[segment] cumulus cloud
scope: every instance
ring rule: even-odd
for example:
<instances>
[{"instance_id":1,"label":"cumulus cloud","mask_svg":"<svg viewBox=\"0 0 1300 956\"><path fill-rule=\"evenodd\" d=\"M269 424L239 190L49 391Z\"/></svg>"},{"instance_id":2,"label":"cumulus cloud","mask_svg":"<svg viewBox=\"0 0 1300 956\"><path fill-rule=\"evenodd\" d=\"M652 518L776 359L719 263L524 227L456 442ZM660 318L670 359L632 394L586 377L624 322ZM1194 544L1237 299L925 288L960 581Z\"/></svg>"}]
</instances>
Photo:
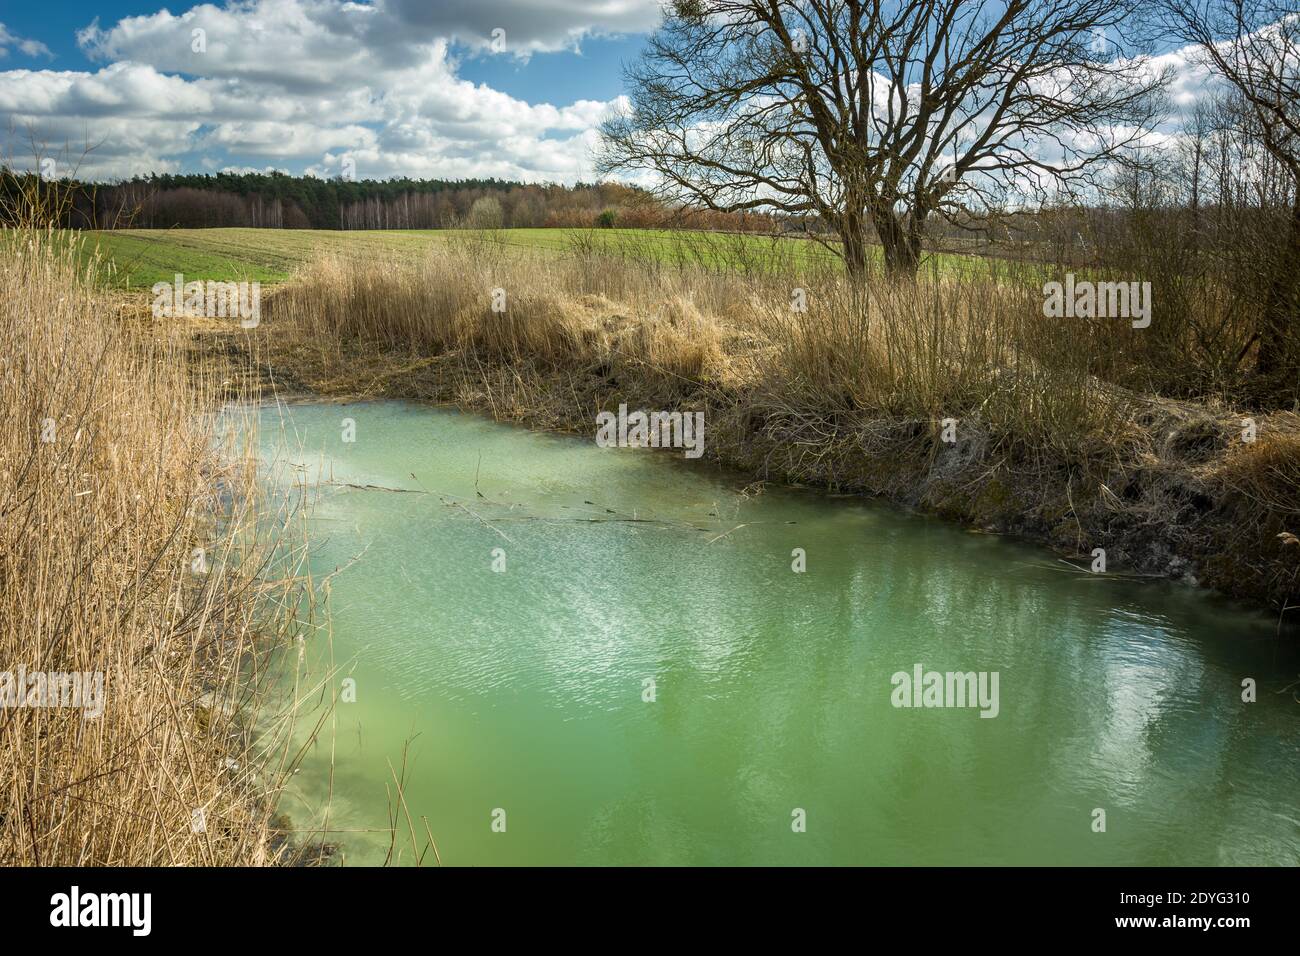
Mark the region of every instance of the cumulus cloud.
<instances>
[{"instance_id":1,"label":"cumulus cloud","mask_svg":"<svg viewBox=\"0 0 1300 956\"><path fill-rule=\"evenodd\" d=\"M236 0L225 7L202 3L177 16L167 11L124 19L105 31L96 23L78 35L84 48L104 58L145 60L167 70L183 70L198 65L190 55L195 29L205 31L210 61L205 69L254 68L267 63L260 55L269 51L299 64L339 59L347 67L368 60L404 67L420 56L420 48L439 38L485 51L519 56L574 48L585 37L634 33L652 30L659 18L659 0L374 0L369 4L338 0Z\"/></svg>"},{"instance_id":2,"label":"cumulus cloud","mask_svg":"<svg viewBox=\"0 0 1300 956\"><path fill-rule=\"evenodd\" d=\"M392 29L436 32L468 44L492 48L493 37L498 37L499 52L512 52L516 55L574 47L584 36L649 31L658 22L660 0L527 0L440 0L432 3L427 0L388 0L377 5L384 15L376 18L375 31Z\"/></svg>"},{"instance_id":3,"label":"cumulus cloud","mask_svg":"<svg viewBox=\"0 0 1300 956\"><path fill-rule=\"evenodd\" d=\"M531 103L458 77L458 56L527 55L570 48L584 37L650 29L657 19L657 0L373 0L234 0L226 5L200 4L176 14L165 10L104 25L96 20L78 33L79 46L98 68L91 71L12 70L0 73L0 116L56 145L79 129L71 141L96 146L82 167L86 175L112 177L165 169L273 166L327 176L339 173L343 156L352 157L359 176L500 177L515 179L570 181L590 175L589 157L597 126L613 104L589 99L567 104ZM493 30L504 30L504 45L493 42Z\"/></svg>"}]
</instances>

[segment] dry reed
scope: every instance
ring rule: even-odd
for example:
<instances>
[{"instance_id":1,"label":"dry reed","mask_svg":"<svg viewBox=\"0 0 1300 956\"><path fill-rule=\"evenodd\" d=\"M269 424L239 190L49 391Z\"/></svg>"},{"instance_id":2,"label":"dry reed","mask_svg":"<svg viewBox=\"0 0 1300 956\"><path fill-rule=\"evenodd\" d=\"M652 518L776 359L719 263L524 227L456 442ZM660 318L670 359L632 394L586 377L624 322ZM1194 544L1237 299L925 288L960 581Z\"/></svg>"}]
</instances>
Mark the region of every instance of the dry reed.
<instances>
[{"instance_id":1,"label":"dry reed","mask_svg":"<svg viewBox=\"0 0 1300 956\"><path fill-rule=\"evenodd\" d=\"M275 799L293 765L271 735L254 733L267 685L266 650L295 625L290 595L296 585L271 565L294 561L266 535L267 516L257 514L257 480L252 458L218 453L215 383L192 377L175 347L138 334L79 268L77 241L55 232L31 228L6 231L0 239L0 409L0 672L97 674L102 682L102 714L83 706L0 706L0 865L258 865L283 861L290 851L275 815Z\"/></svg>"}]
</instances>

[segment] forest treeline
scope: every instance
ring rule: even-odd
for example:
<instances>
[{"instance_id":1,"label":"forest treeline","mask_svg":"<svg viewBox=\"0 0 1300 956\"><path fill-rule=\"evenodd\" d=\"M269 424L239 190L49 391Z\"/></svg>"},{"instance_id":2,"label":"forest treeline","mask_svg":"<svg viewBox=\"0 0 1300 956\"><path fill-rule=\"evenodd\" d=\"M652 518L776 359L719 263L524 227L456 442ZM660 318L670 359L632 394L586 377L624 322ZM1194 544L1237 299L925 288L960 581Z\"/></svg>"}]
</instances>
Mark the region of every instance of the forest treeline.
<instances>
[{"instance_id":1,"label":"forest treeline","mask_svg":"<svg viewBox=\"0 0 1300 956\"><path fill-rule=\"evenodd\" d=\"M771 215L668 209L644 190L616 183L529 184L493 179L451 180L394 179L356 181L270 173L221 173L211 174L153 174L118 183L97 183L68 179L38 183L41 190L58 194L63 201L50 204L65 211L60 226L79 229L237 227L338 230L539 227L587 228L596 226L651 227L671 225L682 228L767 232L774 228ZM37 182L32 174L0 168L0 194L16 195Z\"/></svg>"}]
</instances>

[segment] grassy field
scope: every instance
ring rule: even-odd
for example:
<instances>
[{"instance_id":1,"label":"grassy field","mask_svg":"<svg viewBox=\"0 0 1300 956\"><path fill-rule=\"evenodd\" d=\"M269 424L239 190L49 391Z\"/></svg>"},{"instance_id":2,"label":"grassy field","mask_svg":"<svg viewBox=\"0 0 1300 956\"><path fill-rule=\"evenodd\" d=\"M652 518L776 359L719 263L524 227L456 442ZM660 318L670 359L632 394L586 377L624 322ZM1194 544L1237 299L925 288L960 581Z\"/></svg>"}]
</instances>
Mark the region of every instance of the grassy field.
<instances>
[{"instance_id":1,"label":"grassy field","mask_svg":"<svg viewBox=\"0 0 1300 956\"><path fill-rule=\"evenodd\" d=\"M257 281L270 284L284 281L313 259L332 254L379 262L410 262L425 257L433 246L448 242L476 242L575 257L596 253L655 263L699 265L710 269L747 273L810 272L839 268L837 257L822 245L806 239L711 233L621 229L595 230L559 229L334 231L218 228L194 229L103 231L86 233L86 255L97 249L115 264L115 285L143 289L181 273L189 280ZM996 262L973 256L938 253L929 256L928 266L948 274L977 272L985 275Z\"/></svg>"},{"instance_id":2,"label":"grassy field","mask_svg":"<svg viewBox=\"0 0 1300 956\"><path fill-rule=\"evenodd\" d=\"M96 248L116 265L115 284L124 287L151 287L155 282L170 281L177 272L184 274L187 280L242 280L272 283L283 281L316 256L338 253L365 259L386 259L418 256L434 240L431 232L352 232L225 228L213 229L134 230L90 232L86 234L86 255Z\"/></svg>"}]
</instances>

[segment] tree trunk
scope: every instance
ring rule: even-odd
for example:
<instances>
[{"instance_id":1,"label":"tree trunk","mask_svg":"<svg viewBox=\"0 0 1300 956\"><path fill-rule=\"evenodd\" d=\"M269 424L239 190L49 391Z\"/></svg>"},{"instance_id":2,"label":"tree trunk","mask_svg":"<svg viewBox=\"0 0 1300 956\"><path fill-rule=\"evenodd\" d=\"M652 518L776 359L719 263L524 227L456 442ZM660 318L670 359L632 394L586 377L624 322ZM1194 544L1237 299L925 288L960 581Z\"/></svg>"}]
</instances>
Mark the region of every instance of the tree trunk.
<instances>
[{"instance_id":1,"label":"tree trunk","mask_svg":"<svg viewBox=\"0 0 1300 956\"><path fill-rule=\"evenodd\" d=\"M920 239L919 230L901 221L891 208L880 208L873 211L872 219L883 248L886 275L895 278L915 279L918 270L920 257Z\"/></svg>"},{"instance_id":2,"label":"tree trunk","mask_svg":"<svg viewBox=\"0 0 1300 956\"><path fill-rule=\"evenodd\" d=\"M838 228L842 243L843 256L848 276L855 281L863 281L867 274L865 227L865 219L860 213L848 212L841 219Z\"/></svg>"}]
</instances>

